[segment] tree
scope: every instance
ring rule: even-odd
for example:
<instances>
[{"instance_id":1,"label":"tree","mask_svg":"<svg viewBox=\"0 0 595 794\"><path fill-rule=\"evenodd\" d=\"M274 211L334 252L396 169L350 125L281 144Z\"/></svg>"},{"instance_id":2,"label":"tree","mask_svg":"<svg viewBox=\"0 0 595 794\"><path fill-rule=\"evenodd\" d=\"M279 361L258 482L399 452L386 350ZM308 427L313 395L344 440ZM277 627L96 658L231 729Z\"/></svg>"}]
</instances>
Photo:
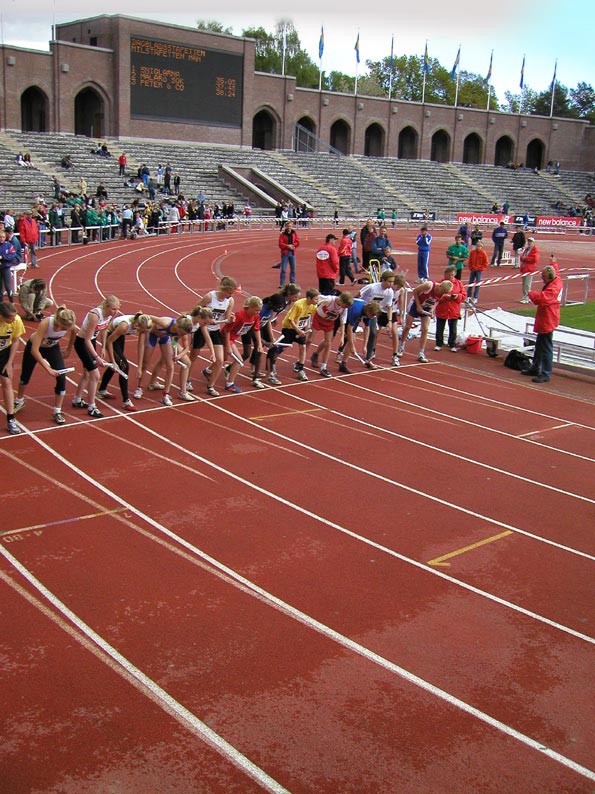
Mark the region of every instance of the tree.
<instances>
[{"instance_id":1,"label":"tree","mask_svg":"<svg viewBox=\"0 0 595 794\"><path fill-rule=\"evenodd\" d=\"M323 72L323 87L330 91L354 94L355 84L355 78L338 71L332 71L327 77Z\"/></svg>"},{"instance_id":2,"label":"tree","mask_svg":"<svg viewBox=\"0 0 595 794\"><path fill-rule=\"evenodd\" d=\"M303 87L317 88L319 80L318 68L302 48L299 36L292 22L288 20L282 20L276 23L275 33L269 33L261 27L247 29L242 32L242 36L256 39L255 70L276 74L283 74L283 54L285 48L285 74L295 76L296 84Z\"/></svg>"},{"instance_id":3,"label":"tree","mask_svg":"<svg viewBox=\"0 0 595 794\"><path fill-rule=\"evenodd\" d=\"M233 35L233 29L229 27L225 28L223 27L222 23L215 20L202 20L198 19L196 24L198 29L201 30L218 33L223 33Z\"/></svg>"},{"instance_id":4,"label":"tree","mask_svg":"<svg viewBox=\"0 0 595 794\"><path fill-rule=\"evenodd\" d=\"M559 117L571 117L575 115L571 110L569 103L568 89L557 81L554 92L553 115ZM538 115L549 116L550 114L552 102L552 91L551 87L536 96L533 108L531 112Z\"/></svg>"},{"instance_id":5,"label":"tree","mask_svg":"<svg viewBox=\"0 0 595 794\"><path fill-rule=\"evenodd\" d=\"M584 82L579 82L575 89L569 89L570 109L576 113L576 117L588 119L591 123L595 123L595 91L591 85Z\"/></svg>"}]
</instances>

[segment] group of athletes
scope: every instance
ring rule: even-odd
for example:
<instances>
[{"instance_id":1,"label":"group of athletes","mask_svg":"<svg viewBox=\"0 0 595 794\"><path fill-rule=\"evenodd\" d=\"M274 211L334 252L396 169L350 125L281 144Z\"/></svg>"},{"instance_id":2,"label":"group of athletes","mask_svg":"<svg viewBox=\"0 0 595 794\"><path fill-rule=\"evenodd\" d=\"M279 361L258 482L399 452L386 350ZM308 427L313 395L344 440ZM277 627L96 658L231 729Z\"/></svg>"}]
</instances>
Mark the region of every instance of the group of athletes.
<instances>
[{"instance_id":1,"label":"group of athletes","mask_svg":"<svg viewBox=\"0 0 595 794\"><path fill-rule=\"evenodd\" d=\"M207 395L217 397L220 379L227 393L242 392L235 380L245 363L249 362L252 387L259 389L282 384L277 371L277 359L296 344L298 353L293 368L297 380L308 380L305 364L309 352L312 365L325 378L332 377L328 367L333 337L337 337L338 351L336 359L339 372L349 374L348 360L353 356L367 369L379 368L375 362L377 335L384 328L392 340L392 366L398 366L412 325L418 319L421 326L419 361L427 362L424 351L429 324L436 305L462 297L452 273L439 283L425 281L409 290L404 275L386 269L378 281L364 285L356 298L348 292L322 296L317 288L307 289L304 296L299 285L290 283L265 298L251 296L237 309L237 283L232 277L223 277L216 288L205 294L189 313L175 317L122 313L120 300L112 294L86 313L79 327L73 310L59 305L51 315L43 317L25 345L16 397L13 390L13 370L18 340L27 332L13 303L0 303L0 375L9 433L16 435L23 431L14 416L25 407L25 392L37 363L55 380L53 419L59 426L67 422L62 409L66 391L66 376L75 369L64 364L73 349L83 366L71 404L93 418L103 417L95 401L117 399L108 387L112 378L117 375L124 411L137 410L133 401L142 399L144 389L161 392L161 402L166 406L173 406L171 392L177 365L179 369L178 400L194 401L192 375L196 360L203 353L208 362L202 370ZM136 339L136 371L134 384L130 385L130 368L124 345L129 336ZM361 356L356 350L355 336L360 324L364 333ZM67 343L63 351L59 344L64 338ZM407 309L407 295L412 299Z\"/></svg>"}]
</instances>

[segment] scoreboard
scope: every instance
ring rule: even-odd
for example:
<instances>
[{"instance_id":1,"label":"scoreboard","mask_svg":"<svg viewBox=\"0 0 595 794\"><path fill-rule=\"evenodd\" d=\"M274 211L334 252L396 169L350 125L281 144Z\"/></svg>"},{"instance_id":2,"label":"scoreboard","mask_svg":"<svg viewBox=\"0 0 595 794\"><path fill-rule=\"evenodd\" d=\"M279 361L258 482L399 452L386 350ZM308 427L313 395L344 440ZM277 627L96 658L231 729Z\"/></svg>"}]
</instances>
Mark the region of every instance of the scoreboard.
<instances>
[{"instance_id":1,"label":"scoreboard","mask_svg":"<svg viewBox=\"0 0 595 794\"><path fill-rule=\"evenodd\" d=\"M131 117L147 119L197 123L221 126L242 127L243 55L214 49L197 47L178 43L132 36L130 40L130 75Z\"/></svg>"}]
</instances>

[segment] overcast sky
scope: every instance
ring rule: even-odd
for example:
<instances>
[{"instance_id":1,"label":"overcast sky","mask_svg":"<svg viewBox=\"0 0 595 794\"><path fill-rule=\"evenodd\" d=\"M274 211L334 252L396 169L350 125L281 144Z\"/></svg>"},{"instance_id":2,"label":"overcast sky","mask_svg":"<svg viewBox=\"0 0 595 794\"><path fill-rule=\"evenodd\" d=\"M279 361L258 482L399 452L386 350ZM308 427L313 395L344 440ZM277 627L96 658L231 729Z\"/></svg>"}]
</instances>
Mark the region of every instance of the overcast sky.
<instances>
[{"instance_id":1,"label":"overcast sky","mask_svg":"<svg viewBox=\"0 0 595 794\"><path fill-rule=\"evenodd\" d=\"M328 1L299 0L294 14L271 2L227 0L222 13L163 13L164 2L131 0L124 6L111 0L102 0L96 13L118 13L195 28L198 19L216 19L239 35L244 28L261 26L271 32L282 15L292 20L298 32L303 47L317 65L320 33L324 26L324 47L322 69L327 72L335 70L352 75L356 73L355 40L360 33L360 76L366 72L365 61L389 56L394 33L394 54L422 55L427 39L429 57L437 58L446 69L452 69L459 46L461 50L460 69L486 76L493 48L492 84L500 102L504 101L505 90L518 93L522 61L525 54L525 85L539 92L550 88L557 58L557 79L568 87L575 87L581 80L595 86L595 48L593 39L595 4L586 0L567 3L544 0L536 4L505 0L487 6L466 3L459 7L456 3L432 0L402 8L395 4L375 4L373 13L363 4L348 0L339 4ZM67 0L52 4L41 0L28 0L26 6L16 0L2 0L2 37L5 44L48 50L53 19L58 23L84 18L83 5Z\"/></svg>"}]
</instances>

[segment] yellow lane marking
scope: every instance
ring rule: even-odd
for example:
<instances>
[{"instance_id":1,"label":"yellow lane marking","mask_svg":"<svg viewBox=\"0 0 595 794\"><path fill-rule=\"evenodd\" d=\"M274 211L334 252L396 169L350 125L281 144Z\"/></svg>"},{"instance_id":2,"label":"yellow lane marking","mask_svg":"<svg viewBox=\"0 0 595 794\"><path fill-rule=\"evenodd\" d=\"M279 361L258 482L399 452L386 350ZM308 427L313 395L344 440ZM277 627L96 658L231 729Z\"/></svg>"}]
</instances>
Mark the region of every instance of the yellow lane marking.
<instances>
[{"instance_id":1,"label":"yellow lane marking","mask_svg":"<svg viewBox=\"0 0 595 794\"><path fill-rule=\"evenodd\" d=\"M102 511L91 514L80 516L76 516L26 527L19 529L5 531L0 533L0 537L7 536L32 531L45 529L54 526L62 524L71 523L78 521L87 520L103 516L108 516L117 513L123 512L126 508L117 508L110 510Z\"/></svg>"},{"instance_id":2,"label":"yellow lane marking","mask_svg":"<svg viewBox=\"0 0 595 794\"><path fill-rule=\"evenodd\" d=\"M249 417L252 421L259 421L265 419L278 417L283 416L308 413L317 412L324 410L323 408L311 408L313 409L295 410L287 411L285 412L266 415Z\"/></svg>"},{"instance_id":3,"label":"yellow lane marking","mask_svg":"<svg viewBox=\"0 0 595 794\"><path fill-rule=\"evenodd\" d=\"M508 530L470 545L459 549L429 561L428 560L428 565L449 567L450 563L445 561L451 558L462 554L505 537L514 533L510 530Z\"/></svg>"}]
</instances>

